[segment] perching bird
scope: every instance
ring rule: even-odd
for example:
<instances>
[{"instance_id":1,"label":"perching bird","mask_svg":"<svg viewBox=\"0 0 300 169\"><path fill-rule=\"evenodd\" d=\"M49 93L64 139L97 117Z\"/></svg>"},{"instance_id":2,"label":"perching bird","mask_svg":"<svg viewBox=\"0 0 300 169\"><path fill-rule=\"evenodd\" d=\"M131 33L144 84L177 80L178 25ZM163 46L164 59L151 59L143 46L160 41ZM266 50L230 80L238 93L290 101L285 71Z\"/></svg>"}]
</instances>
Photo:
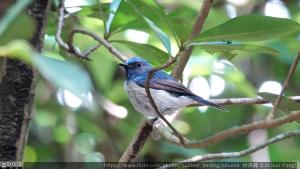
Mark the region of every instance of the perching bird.
<instances>
[{"instance_id":1,"label":"perching bird","mask_svg":"<svg viewBox=\"0 0 300 169\"><path fill-rule=\"evenodd\" d=\"M150 82L150 91L154 101L160 111L163 115L170 114L186 106L194 103L198 103L216 108L222 110L224 109L220 106L205 100L199 96L193 93L187 88L183 85L175 80L176 79L163 71L158 71L154 73L154 74ZM124 84L124 87L130 101L134 107L137 111L143 114L150 119L159 117L155 111L152 107L145 91L145 82L147 78L148 73L152 68L151 64L145 60L139 57L133 57L127 60L126 64L118 64L124 67L126 72L126 80Z\"/></svg>"}]
</instances>

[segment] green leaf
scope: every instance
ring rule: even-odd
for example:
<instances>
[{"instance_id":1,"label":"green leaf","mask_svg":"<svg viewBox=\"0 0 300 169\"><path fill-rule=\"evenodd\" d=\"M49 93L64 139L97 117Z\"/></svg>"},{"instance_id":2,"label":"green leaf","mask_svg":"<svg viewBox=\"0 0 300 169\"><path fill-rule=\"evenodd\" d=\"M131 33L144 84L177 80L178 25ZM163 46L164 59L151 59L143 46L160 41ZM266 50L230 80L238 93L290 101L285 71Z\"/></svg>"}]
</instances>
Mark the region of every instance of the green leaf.
<instances>
[{"instance_id":1,"label":"green leaf","mask_svg":"<svg viewBox=\"0 0 300 169\"><path fill-rule=\"evenodd\" d=\"M82 99L92 90L92 84L89 75L82 69L70 62L57 60L58 59L54 59L37 55L37 56L34 57L34 64L40 73L48 80L57 87L66 89L68 90L78 97Z\"/></svg>"},{"instance_id":2,"label":"green leaf","mask_svg":"<svg viewBox=\"0 0 300 169\"><path fill-rule=\"evenodd\" d=\"M226 22L220 25L210 29L204 32L199 34L193 41L229 41L233 40L238 41L257 41L266 40L279 37L288 35L299 31L300 27L298 23L292 20L288 19L270 17L266 16L256 15L249 15L237 17Z\"/></svg>"},{"instance_id":3,"label":"green leaf","mask_svg":"<svg viewBox=\"0 0 300 169\"><path fill-rule=\"evenodd\" d=\"M82 9L73 13L74 14L78 15L76 16L90 17L98 19L102 19L103 20L107 18L107 16L101 16L102 13L98 12L101 10L102 12L106 12L108 15L109 5L108 3L102 4L104 3L99 4L101 3L98 4L87 6L82 7ZM105 11L102 10L106 9L105 10Z\"/></svg>"},{"instance_id":4,"label":"green leaf","mask_svg":"<svg viewBox=\"0 0 300 169\"><path fill-rule=\"evenodd\" d=\"M93 58L93 61L87 63L89 70L90 73L95 83L97 89L101 91L103 95L107 93L104 92L111 92L110 90L112 86L115 72L117 67L117 63L115 62L114 58L111 57L111 53L109 53L109 51L104 48L100 48L91 54L91 58ZM97 57L100 56L102 57Z\"/></svg>"},{"instance_id":5,"label":"green leaf","mask_svg":"<svg viewBox=\"0 0 300 169\"><path fill-rule=\"evenodd\" d=\"M110 33L114 33L128 29L132 29L141 30L145 31L148 27L149 29L148 23L144 21L144 17L145 17L155 23L156 27L158 27L164 32L173 34L174 37L177 41L177 36L169 17L165 12L163 8L155 3L155 1L151 0L131 0L129 1L122 1L115 15L114 19L111 24Z\"/></svg>"},{"instance_id":6,"label":"green leaf","mask_svg":"<svg viewBox=\"0 0 300 169\"><path fill-rule=\"evenodd\" d=\"M110 27L110 33L113 33L121 31L128 29L139 29L141 24L142 24L142 28L148 27L147 26L147 24L143 22L143 21L142 17L138 15L130 5L124 1L122 1L115 15ZM105 13L106 10L104 5L102 5L102 11Z\"/></svg>"},{"instance_id":7,"label":"green leaf","mask_svg":"<svg viewBox=\"0 0 300 169\"><path fill-rule=\"evenodd\" d=\"M149 61L151 64L156 65L160 65L164 63L168 60L168 53L165 52L151 45L138 43L133 42L129 41L112 41L112 43L118 43L125 46L141 57L142 57Z\"/></svg>"},{"instance_id":8,"label":"green leaf","mask_svg":"<svg viewBox=\"0 0 300 169\"><path fill-rule=\"evenodd\" d=\"M131 1L130 1L133 5L138 14L145 17L155 23L155 25L165 32L170 33L172 34L177 42L178 44L178 37L177 33L174 28L174 21L172 24L170 16L165 13L164 7L157 5L159 4L152 0L142 0L144 1L137 0L133 0Z\"/></svg>"},{"instance_id":9,"label":"green leaf","mask_svg":"<svg viewBox=\"0 0 300 169\"><path fill-rule=\"evenodd\" d=\"M5 14L5 16L1 19L0 26L0 39L2 39L2 37L5 33L5 32L8 28L11 29L11 24L15 22L16 19L20 12L30 4L31 0L21 0L23 1L18 1L10 8L9 8ZM26 25L31 25L27 23ZM19 15L22 16L24 15ZM27 29L29 29L28 27Z\"/></svg>"},{"instance_id":10,"label":"green leaf","mask_svg":"<svg viewBox=\"0 0 300 169\"><path fill-rule=\"evenodd\" d=\"M159 19L157 20L162 21L164 22L162 23L166 23L168 28L170 28L170 21L166 18L169 18L165 15L163 15L161 14L165 12L161 12L157 6L155 6L155 2L151 0L139 1L135 0L137 1L132 0L134 1L127 1L132 7L134 11L138 14L143 17L144 20L148 25L154 32L168 52L171 56L171 44L170 39L166 33L160 29L151 19L147 18L151 16L151 15L158 16ZM148 11L148 9L151 9L150 12L151 10L150 14L146 15L145 16L145 11ZM145 2L140 4L138 2ZM171 28L172 32L174 32L173 28L172 30Z\"/></svg>"},{"instance_id":11,"label":"green leaf","mask_svg":"<svg viewBox=\"0 0 300 169\"><path fill-rule=\"evenodd\" d=\"M27 14L25 13L21 13L16 19L12 21L9 26L9 29L4 30L3 34L1 35L0 36L0 45L6 44L8 42L12 40L19 39L28 40L32 37L35 30L35 23L33 19ZM26 25L26 29L25 30L24 25ZM1 24L3 22L2 20Z\"/></svg>"},{"instance_id":12,"label":"green leaf","mask_svg":"<svg viewBox=\"0 0 300 169\"><path fill-rule=\"evenodd\" d=\"M113 0L113 1L110 5L110 12L107 20L105 24L106 24L105 27L106 33L109 33L110 31L110 27L115 15L116 11L117 11L119 6L121 2L121 0Z\"/></svg>"},{"instance_id":13,"label":"green leaf","mask_svg":"<svg viewBox=\"0 0 300 169\"><path fill-rule=\"evenodd\" d=\"M225 42L220 41L216 42L193 42L188 45L191 46L197 46L203 49L207 52L211 54L217 53L218 52L222 54L222 56L223 56L230 60L231 59L237 55L236 51L243 51L255 53L261 53L268 54L274 56L279 55L279 52L276 50L275 49L264 46L255 45L249 44L243 44L236 42L231 42L229 41Z\"/></svg>"},{"instance_id":14,"label":"green leaf","mask_svg":"<svg viewBox=\"0 0 300 169\"><path fill-rule=\"evenodd\" d=\"M152 29L155 33L156 35L160 40L170 55L171 55L171 43L169 38L166 33L165 33L155 25L152 21L145 17L144 18L147 23Z\"/></svg>"},{"instance_id":15,"label":"green leaf","mask_svg":"<svg viewBox=\"0 0 300 169\"><path fill-rule=\"evenodd\" d=\"M61 61L65 61L65 58L57 53L58 52L48 51L44 51L43 50L42 55L47 57L50 58L55 59Z\"/></svg>"},{"instance_id":16,"label":"green leaf","mask_svg":"<svg viewBox=\"0 0 300 169\"><path fill-rule=\"evenodd\" d=\"M34 54L34 52L31 46L27 41L21 40L15 40L11 42L4 46L0 46L0 56L5 57L16 58L21 60L28 64L31 64L32 62L32 57Z\"/></svg>"},{"instance_id":17,"label":"green leaf","mask_svg":"<svg viewBox=\"0 0 300 169\"><path fill-rule=\"evenodd\" d=\"M105 27L109 27L109 33L111 34L128 29L139 29L146 28L147 24L143 21L143 18L136 13L129 4L124 1L121 0L117 10L112 14L114 14L111 22L109 26L108 26L107 22ZM87 6L83 7L80 11L76 12L76 15L93 17L99 19L101 19L107 21L110 15L111 15L111 11L110 9L111 3L100 3L99 5Z\"/></svg>"},{"instance_id":18,"label":"green leaf","mask_svg":"<svg viewBox=\"0 0 300 169\"><path fill-rule=\"evenodd\" d=\"M287 97L283 96L281 101L278 107L280 110L286 113L290 113L292 111L296 111L300 110L300 103L293 100ZM271 102L273 103L271 104L274 104L276 100L279 95L270 93L263 92L259 92L261 93L258 93L258 95Z\"/></svg>"},{"instance_id":19,"label":"green leaf","mask_svg":"<svg viewBox=\"0 0 300 169\"><path fill-rule=\"evenodd\" d=\"M193 24L191 20L175 18L171 18L172 23L175 23L171 26L173 26L175 33L176 31L176 37L177 35L179 42L180 40L180 44L184 44L188 39L191 31L192 29Z\"/></svg>"}]
</instances>

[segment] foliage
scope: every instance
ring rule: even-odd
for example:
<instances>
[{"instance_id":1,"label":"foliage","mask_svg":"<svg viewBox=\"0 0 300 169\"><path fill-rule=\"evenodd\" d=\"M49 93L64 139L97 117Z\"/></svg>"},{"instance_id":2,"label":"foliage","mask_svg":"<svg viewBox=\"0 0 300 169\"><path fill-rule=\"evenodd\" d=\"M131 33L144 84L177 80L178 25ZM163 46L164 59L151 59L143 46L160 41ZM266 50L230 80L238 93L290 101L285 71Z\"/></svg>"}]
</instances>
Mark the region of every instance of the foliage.
<instances>
[{"instance_id":1,"label":"foliage","mask_svg":"<svg viewBox=\"0 0 300 169\"><path fill-rule=\"evenodd\" d=\"M254 97L263 81L275 80L281 82L285 79L286 74L299 45L297 38L299 31L299 11L292 8L297 3L292 1L285 2L291 14L291 19L285 19L265 16L261 13L253 14L244 12L237 17L230 19L225 10L226 1L221 5L214 6L205 24L205 30L190 41L186 41L192 29L192 21L196 19L199 4L195 1L171 1L160 3L150 0L141 1L137 0L114 0L110 3L87 0L77 2L69 0L65 2L73 4L65 9L69 12L66 18L62 36L65 41L69 32L74 26L88 29L107 39L113 45L130 56L138 55L148 60L155 66L163 64L181 48L193 47L194 51L184 74L183 83L191 87L194 82L200 92L210 91L207 96L220 98L241 97ZM133 109L123 90L124 76L122 70L117 67L117 61L103 46L91 54L92 61L84 61L73 57L59 49L54 39L57 22L57 13L59 0L54 0L46 31L45 45L43 53L37 53L23 40L29 40L33 32L34 22L30 17L19 11L16 17L9 21L2 19L0 24L7 24L12 26L0 32L0 57L12 57L22 60L36 68L41 75L37 82L35 105L36 112L33 118L27 147L25 151L25 161L117 161L135 133L139 122L142 116ZM213 134L221 130L246 123L255 119L263 119L270 110L269 107L259 105L253 106L236 106L228 106L229 112L224 113L211 109L206 110L193 108L186 108L173 124L189 138L200 139ZM248 136L241 136L207 148L191 150L183 149L161 140L150 139L140 157L145 161L177 161L194 155L215 152L236 151L249 146ZM299 140L292 139L290 145L280 144L270 147L270 156L272 161L284 161L299 160ZM74 39L74 43L81 49L87 49L95 43L85 36L77 35ZM289 112L300 104L285 97L279 109ZM299 124L292 123L269 131L270 136L299 127ZM289 86L287 95L296 95L299 90L300 81L295 78ZM145 44L133 40L143 38L138 35L128 34L131 29L144 32L150 35ZM276 95L261 93L259 95L273 102ZM217 89L224 82L224 90L216 94ZM245 157L241 159L233 159L239 161L250 161L250 157ZM300 76L299 68L294 77ZM61 147L69 147L67 151ZM289 151L278 151L284 149ZM93 100L91 104L88 100Z\"/></svg>"},{"instance_id":2,"label":"foliage","mask_svg":"<svg viewBox=\"0 0 300 169\"><path fill-rule=\"evenodd\" d=\"M232 40L241 41L258 41L265 40L291 34L291 33L298 32L300 25L296 22L289 19L276 18L258 15L249 15L237 17L226 22L218 26L199 34L195 39L195 41L214 41L219 40L228 41Z\"/></svg>"}]
</instances>

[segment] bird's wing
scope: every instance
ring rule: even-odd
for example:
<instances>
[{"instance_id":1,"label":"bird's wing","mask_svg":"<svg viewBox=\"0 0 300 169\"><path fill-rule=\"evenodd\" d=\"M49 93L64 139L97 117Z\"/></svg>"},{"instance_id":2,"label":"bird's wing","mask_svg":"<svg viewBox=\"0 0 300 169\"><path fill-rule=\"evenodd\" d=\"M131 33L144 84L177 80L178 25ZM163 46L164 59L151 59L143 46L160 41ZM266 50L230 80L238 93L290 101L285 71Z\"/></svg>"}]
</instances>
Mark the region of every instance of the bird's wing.
<instances>
[{"instance_id":1,"label":"bird's wing","mask_svg":"<svg viewBox=\"0 0 300 169\"><path fill-rule=\"evenodd\" d=\"M189 95L194 96L195 94L190 91L190 90L180 83L176 81L173 77L162 71L157 71L159 72L156 72L150 82L150 88L160 90L165 90L172 93L180 95ZM145 87L145 82L147 78L147 77L144 76L139 78L134 81L139 85L143 87Z\"/></svg>"},{"instance_id":2,"label":"bird's wing","mask_svg":"<svg viewBox=\"0 0 300 169\"><path fill-rule=\"evenodd\" d=\"M175 80L174 78L167 74L163 72L158 72L158 74L155 74L153 78L151 79L150 83L150 87L151 89L164 90L176 95L183 96L189 96L196 101L202 104L210 106L220 110L227 111L223 107L210 102L203 99L202 97L198 96L190 91L190 90L180 83ZM146 76L143 76L138 78L134 81L140 86L145 87L145 82L147 78Z\"/></svg>"},{"instance_id":3,"label":"bird's wing","mask_svg":"<svg viewBox=\"0 0 300 169\"><path fill-rule=\"evenodd\" d=\"M190 90L180 83L176 81L172 80L166 80L156 79L152 79L154 80L150 82L150 88L156 89L165 90L169 92L171 92L181 95L179 94L186 95L195 95Z\"/></svg>"}]
</instances>

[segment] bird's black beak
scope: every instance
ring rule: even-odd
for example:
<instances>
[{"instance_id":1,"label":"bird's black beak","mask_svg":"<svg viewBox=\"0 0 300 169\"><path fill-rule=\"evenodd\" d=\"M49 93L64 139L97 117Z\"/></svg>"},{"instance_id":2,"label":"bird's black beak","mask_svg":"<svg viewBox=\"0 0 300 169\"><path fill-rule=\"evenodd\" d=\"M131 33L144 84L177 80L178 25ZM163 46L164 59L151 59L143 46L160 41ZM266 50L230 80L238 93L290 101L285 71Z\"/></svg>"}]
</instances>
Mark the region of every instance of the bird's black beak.
<instances>
[{"instance_id":1,"label":"bird's black beak","mask_svg":"<svg viewBox=\"0 0 300 169\"><path fill-rule=\"evenodd\" d=\"M128 68L132 67L126 64L121 63L117 65L124 67L125 69Z\"/></svg>"}]
</instances>

